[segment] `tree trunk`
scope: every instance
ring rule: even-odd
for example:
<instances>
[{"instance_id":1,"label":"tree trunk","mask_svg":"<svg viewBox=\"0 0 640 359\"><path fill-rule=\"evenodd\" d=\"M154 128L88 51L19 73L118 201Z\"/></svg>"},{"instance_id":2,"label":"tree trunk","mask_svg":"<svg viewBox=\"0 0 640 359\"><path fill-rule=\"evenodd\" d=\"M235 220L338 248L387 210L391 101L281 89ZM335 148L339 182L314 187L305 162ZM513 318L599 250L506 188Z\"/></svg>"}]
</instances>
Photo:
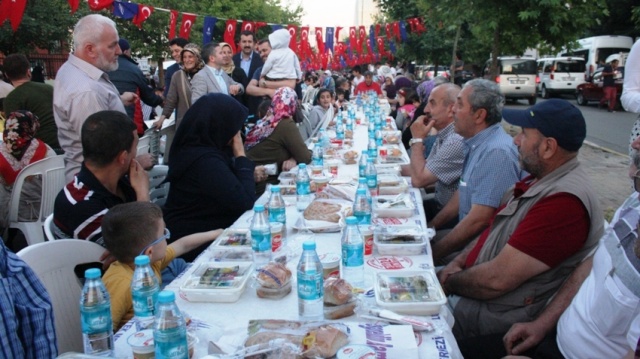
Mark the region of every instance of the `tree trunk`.
<instances>
[{"instance_id":1,"label":"tree trunk","mask_svg":"<svg viewBox=\"0 0 640 359\"><path fill-rule=\"evenodd\" d=\"M450 67L450 71L451 75L449 79L453 84L454 80L454 79L456 64L457 59L456 55L457 51L457 46L460 36L461 28L462 24L459 24L457 28L456 33L454 40L452 54L452 62Z\"/></svg>"},{"instance_id":2,"label":"tree trunk","mask_svg":"<svg viewBox=\"0 0 640 359\"><path fill-rule=\"evenodd\" d=\"M498 61L497 59L500 55L500 28L498 25L494 31L493 38L492 50L491 75L491 80L495 80L498 75Z\"/></svg>"}]
</instances>

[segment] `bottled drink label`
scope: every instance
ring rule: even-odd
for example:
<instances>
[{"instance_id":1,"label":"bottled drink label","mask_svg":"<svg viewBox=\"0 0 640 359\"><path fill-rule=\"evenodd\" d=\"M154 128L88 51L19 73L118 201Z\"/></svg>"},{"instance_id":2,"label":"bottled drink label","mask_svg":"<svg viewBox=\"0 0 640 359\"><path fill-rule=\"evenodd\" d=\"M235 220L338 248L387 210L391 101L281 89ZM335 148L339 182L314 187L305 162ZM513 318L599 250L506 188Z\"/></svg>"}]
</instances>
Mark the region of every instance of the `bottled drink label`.
<instances>
[{"instance_id":1,"label":"bottled drink label","mask_svg":"<svg viewBox=\"0 0 640 359\"><path fill-rule=\"evenodd\" d=\"M110 306L107 302L107 304L96 305L91 307L87 307L81 308L82 316L82 332L88 334L94 334L109 331L111 332L112 322Z\"/></svg>"},{"instance_id":2,"label":"bottled drink label","mask_svg":"<svg viewBox=\"0 0 640 359\"><path fill-rule=\"evenodd\" d=\"M369 212L362 212L356 211L355 210L354 215L358 220L358 224L371 224L371 213Z\"/></svg>"},{"instance_id":3,"label":"bottled drink label","mask_svg":"<svg viewBox=\"0 0 640 359\"><path fill-rule=\"evenodd\" d=\"M364 250L363 243L357 244L350 244L342 243L342 261L343 267L358 267L364 265Z\"/></svg>"},{"instance_id":4,"label":"bottled drink label","mask_svg":"<svg viewBox=\"0 0 640 359\"><path fill-rule=\"evenodd\" d=\"M272 222L286 223L286 213L285 208L280 207L276 208L270 207L269 210L269 221Z\"/></svg>"},{"instance_id":5,"label":"bottled drink label","mask_svg":"<svg viewBox=\"0 0 640 359\"><path fill-rule=\"evenodd\" d=\"M303 182L297 182L296 185L296 190L298 195L305 195L310 194L310 183L307 181Z\"/></svg>"},{"instance_id":6,"label":"bottled drink label","mask_svg":"<svg viewBox=\"0 0 640 359\"><path fill-rule=\"evenodd\" d=\"M269 228L265 231L257 231L253 230L251 231L252 241L252 249L256 252L262 252L271 251L271 234Z\"/></svg>"},{"instance_id":7,"label":"bottled drink label","mask_svg":"<svg viewBox=\"0 0 640 359\"><path fill-rule=\"evenodd\" d=\"M173 328L169 329L165 329L153 334L156 348L155 353L155 359L166 359L188 358L188 349L186 329L184 328Z\"/></svg>"},{"instance_id":8,"label":"bottled drink label","mask_svg":"<svg viewBox=\"0 0 640 359\"><path fill-rule=\"evenodd\" d=\"M154 307L155 299L157 299L157 295L158 291L156 290L148 291L150 290L133 290L132 293L132 300L133 304L134 314L139 317L150 317L154 315Z\"/></svg>"},{"instance_id":9,"label":"bottled drink label","mask_svg":"<svg viewBox=\"0 0 640 359\"><path fill-rule=\"evenodd\" d=\"M377 187L377 176L367 176L367 185L369 188L373 188Z\"/></svg>"},{"instance_id":10,"label":"bottled drink label","mask_svg":"<svg viewBox=\"0 0 640 359\"><path fill-rule=\"evenodd\" d=\"M297 278L298 282L298 295L300 299L309 300L315 300L319 299L323 297L323 272L298 272Z\"/></svg>"}]
</instances>

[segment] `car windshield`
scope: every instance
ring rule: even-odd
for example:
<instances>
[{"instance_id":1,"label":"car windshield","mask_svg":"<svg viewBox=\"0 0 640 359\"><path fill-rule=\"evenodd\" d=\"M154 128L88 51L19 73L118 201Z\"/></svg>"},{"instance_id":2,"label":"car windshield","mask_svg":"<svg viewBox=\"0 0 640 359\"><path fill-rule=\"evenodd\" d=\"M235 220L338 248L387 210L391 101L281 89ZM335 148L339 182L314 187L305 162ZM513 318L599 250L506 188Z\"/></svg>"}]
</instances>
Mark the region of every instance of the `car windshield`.
<instances>
[{"instance_id":1,"label":"car windshield","mask_svg":"<svg viewBox=\"0 0 640 359\"><path fill-rule=\"evenodd\" d=\"M536 61L529 59L511 59L507 60L500 60L500 74L536 74L537 68Z\"/></svg>"},{"instance_id":2,"label":"car windshield","mask_svg":"<svg viewBox=\"0 0 640 359\"><path fill-rule=\"evenodd\" d=\"M573 60L571 61L558 61L556 64L556 72L579 73L585 72L585 65L584 61L579 61Z\"/></svg>"}]
</instances>

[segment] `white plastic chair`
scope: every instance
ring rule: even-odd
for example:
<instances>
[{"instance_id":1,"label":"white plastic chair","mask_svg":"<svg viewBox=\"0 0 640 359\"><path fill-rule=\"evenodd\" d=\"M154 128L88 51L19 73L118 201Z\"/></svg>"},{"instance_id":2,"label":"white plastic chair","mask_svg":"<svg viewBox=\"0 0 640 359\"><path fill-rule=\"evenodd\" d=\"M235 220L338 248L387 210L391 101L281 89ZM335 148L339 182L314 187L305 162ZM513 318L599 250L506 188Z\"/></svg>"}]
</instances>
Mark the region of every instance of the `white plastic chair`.
<instances>
[{"instance_id":1,"label":"white plastic chair","mask_svg":"<svg viewBox=\"0 0 640 359\"><path fill-rule=\"evenodd\" d=\"M4 235L7 238L9 228L18 228L24 235L28 244L29 245L45 241L43 230L43 222L53 211L54 201L60 190L66 185L64 161L63 156L59 156L49 157L26 166L18 175L14 184L9 205L9 225ZM37 220L32 222L23 222L19 221L19 215L20 197L24 183L26 178L35 175L41 175L42 185L41 201Z\"/></svg>"},{"instance_id":2,"label":"white plastic chair","mask_svg":"<svg viewBox=\"0 0 640 359\"><path fill-rule=\"evenodd\" d=\"M47 217L43 223L43 225L45 236L45 240L51 241L56 240L56 239L53 233L52 227L51 227L53 223L53 213Z\"/></svg>"},{"instance_id":3,"label":"white plastic chair","mask_svg":"<svg viewBox=\"0 0 640 359\"><path fill-rule=\"evenodd\" d=\"M168 172L168 166L164 165L156 165L150 170L148 174L149 178L149 186L150 190L149 195L151 202L163 206L166 200L168 194L170 183L162 183L165 179Z\"/></svg>"},{"instance_id":4,"label":"white plastic chair","mask_svg":"<svg viewBox=\"0 0 640 359\"><path fill-rule=\"evenodd\" d=\"M137 153L138 155L142 154L149 153L151 148L151 141L152 135L148 134L149 130L144 136L139 138L139 140L137 148Z\"/></svg>"},{"instance_id":5,"label":"white plastic chair","mask_svg":"<svg viewBox=\"0 0 640 359\"><path fill-rule=\"evenodd\" d=\"M58 349L59 353L72 352L83 352L80 318L79 303L82 286L75 274L74 269L78 264L98 262L105 249L99 245L89 241L74 239L64 239L35 244L22 249L18 254L33 270L45 287L52 301L54 313L56 335L58 343Z\"/></svg>"}]
</instances>

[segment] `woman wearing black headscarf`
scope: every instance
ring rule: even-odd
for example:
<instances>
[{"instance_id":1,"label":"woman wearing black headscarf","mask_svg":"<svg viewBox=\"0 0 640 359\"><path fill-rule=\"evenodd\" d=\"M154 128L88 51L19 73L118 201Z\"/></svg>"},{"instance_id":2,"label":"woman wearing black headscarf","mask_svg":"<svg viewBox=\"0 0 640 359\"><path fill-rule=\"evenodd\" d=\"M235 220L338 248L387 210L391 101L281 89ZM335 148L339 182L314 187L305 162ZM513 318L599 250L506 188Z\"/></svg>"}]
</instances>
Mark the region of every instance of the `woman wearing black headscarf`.
<instances>
[{"instance_id":1,"label":"woman wearing black headscarf","mask_svg":"<svg viewBox=\"0 0 640 359\"><path fill-rule=\"evenodd\" d=\"M230 96L222 94L209 94L199 99L185 114L182 124L177 130L170 152L169 169L167 180L171 184L164 211L164 220L171 233L170 242L190 234L228 227L246 211L252 208L255 200L254 163L246 157L240 134L240 130L248 113L247 109ZM192 261L207 245L181 256L188 261Z\"/></svg>"}]
</instances>

